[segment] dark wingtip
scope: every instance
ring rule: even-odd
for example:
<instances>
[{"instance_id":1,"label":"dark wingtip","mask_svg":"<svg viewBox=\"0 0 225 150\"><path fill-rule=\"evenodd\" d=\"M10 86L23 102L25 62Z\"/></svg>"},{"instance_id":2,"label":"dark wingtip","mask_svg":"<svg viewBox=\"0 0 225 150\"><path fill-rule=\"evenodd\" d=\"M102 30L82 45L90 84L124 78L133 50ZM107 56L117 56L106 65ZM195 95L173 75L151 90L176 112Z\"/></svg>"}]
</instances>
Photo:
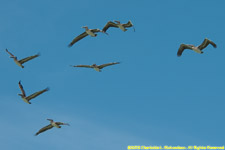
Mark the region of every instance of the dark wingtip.
<instances>
[{"instance_id":1,"label":"dark wingtip","mask_svg":"<svg viewBox=\"0 0 225 150\"><path fill-rule=\"evenodd\" d=\"M49 91L51 89L48 87L44 90Z\"/></svg>"},{"instance_id":2,"label":"dark wingtip","mask_svg":"<svg viewBox=\"0 0 225 150\"><path fill-rule=\"evenodd\" d=\"M178 54L177 52L177 56L180 57L181 55L182 54Z\"/></svg>"},{"instance_id":3,"label":"dark wingtip","mask_svg":"<svg viewBox=\"0 0 225 150\"><path fill-rule=\"evenodd\" d=\"M73 46L74 45L70 43L68 46L69 48Z\"/></svg>"}]
</instances>

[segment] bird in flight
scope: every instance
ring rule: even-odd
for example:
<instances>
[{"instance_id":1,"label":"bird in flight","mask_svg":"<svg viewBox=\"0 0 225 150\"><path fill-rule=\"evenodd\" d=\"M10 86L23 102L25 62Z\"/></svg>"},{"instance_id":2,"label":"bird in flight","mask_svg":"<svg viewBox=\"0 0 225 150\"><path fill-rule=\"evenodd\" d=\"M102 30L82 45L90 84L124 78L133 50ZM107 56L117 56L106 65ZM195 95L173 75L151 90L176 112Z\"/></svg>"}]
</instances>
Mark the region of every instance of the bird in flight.
<instances>
[{"instance_id":1,"label":"bird in flight","mask_svg":"<svg viewBox=\"0 0 225 150\"><path fill-rule=\"evenodd\" d=\"M215 48L218 46L213 42L210 40L206 38L205 38L201 45L197 46L186 44L181 44L177 53L177 56L181 56L183 52L185 49L189 49L201 54L204 52L202 50L208 46L210 44Z\"/></svg>"},{"instance_id":2,"label":"bird in flight","mask_svg":"<svg viewBox=\"0 0 225 150\"><path fill-rule=\"evenodd\" d=\"M35 55L27 57L23 59L19 60L17 60L17 57L13 55L13 54L8 51L8 49L6 49L6 51L10 56L10 58L13 58L14 62L19 66L23 68L25 67L22 65L22 64L26 62L39 56L41 55L39 53Z\"/></svg>"},{"instance_id":3,"label":"bird in flight","mask_svg":"<svg viewBox=\"0 0 225 150\"><path fill-rule=\"evenodd\" d=\"M102 30L104 32L105 32L109 29L108 28L112 27L119 28L123 31L124 31L124 32L128 30L125 28L133 27L133 28L135 32L135 27L134 29L133 25L131 21L129 21L125 24L121 24L120 21L113 21L115 22L110 21L108 22L107 23Z\"/></svg>"},{"instance_id":4,"label":"bird in flight","mask_svg":"<svg viewBox=\"0 0 225 150\"><path fill-rule=\"evenodd\" d=\"M69 127L69 124L68 123L56 122L55 122L51 119L46 119L50 121L50 124L40 129L35 135L36 136L41 133L54 127L59 128L61 128L60 124L61 125L68 125Z\"/></svg>"},{"instance_id":5,"label":"bird in flight","mask_svg":"<svg viewBox=\"0 0 225 150\"><path fill-rule=\"evenodd\" d=\"M75 43L87 36L90 35L91 37L95 37L98 35L94 33L100 32L104 32L102 30L98 29L90 29L86 26L81 27L84 28L85 28L85 32L84 32L78 36L74 38L70 44L69 43L68 47L72 47ZM103 33L108 34L106 32Z\"/></svg>"},{"instance_id":6,"label":"bird in flight","mask_svg":"<svg viewBox=\"0 0 225 150\"><path fill-rule=\"evenodd\" d=\"M101 68L102 69L105 67L112 65L118 64L121 62L111 62L113 63L109 63L100 65L92 64L94 65L76 65L71 67L79 67L92 68L97 71L100 72L101 72Z\"/></svg>"},{"instance_id":7,"label":"bird in flight","mask_svg":"<svg viewBox=\"0 0 225 150\"><path fill-rule=\"evenodd\" d=\"M26 96L25 92L21 83L21 82L20 80L18 84L19 84L20 91L21 89L22 94L17 94L19 95L19 97L20 95L24 102L25 102L29 104L31 104L30 101L32 99L45 92L49 90L49 88L47 88L43 90L36 92L29 96Z\"/></svg>"}]
</instances>

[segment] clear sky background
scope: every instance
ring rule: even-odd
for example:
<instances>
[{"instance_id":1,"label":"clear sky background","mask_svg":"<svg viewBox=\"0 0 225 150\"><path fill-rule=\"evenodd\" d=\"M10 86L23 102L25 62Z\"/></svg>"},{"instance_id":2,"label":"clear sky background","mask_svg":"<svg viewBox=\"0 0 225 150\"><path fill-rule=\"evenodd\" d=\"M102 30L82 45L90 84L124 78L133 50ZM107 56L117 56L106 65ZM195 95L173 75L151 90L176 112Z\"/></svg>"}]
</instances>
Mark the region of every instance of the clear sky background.
<instances>
[{"instance_id":1,"label":"clear sky background","mask_svg":"<svg viewBox=\"0 0 225 150\"><path fill-rule=\"evenodd\" d=\"M116 0L112 1L100 0L41 0L37 1L23 0L0 0L0 68L1 72L0 79L0 148L6 150L31 150L50 149L59 150L64 149L91 150L126 150L128 145L170 145L174 146L203 145L210 145L219 146L224 145L225 133L225 67L225 0ZM81 27L85 25L92 29L97 28L102 29L107 21L120 20L123 24L131 20L137 32L130 28L125 32L115 28L110 28L107 35L100 33L96 38L87 37L78 42L71 48L67 47L74 37L85 31ZM199 54L192 51L186 50L180 58L176 54L181 43L200 45L206 36L217 44L216 50L210 45L205 49L203 54ZM49 91L33 99L30 105L26 103L17 95L20 91L17 83L20 79L28 95L50 86ZM64 126L60 129L53 128L37 136L33 136L39 129L48 124L47 118L68 123L72 126ZM40 52L41 56L24 64L24 69L17 66L5 51L6 48L20 59ZM70 67L70 65L89 64L100 64L119 61L121 64L104 68L100 73L91 69Z\"/></svg>"}]
</instances>

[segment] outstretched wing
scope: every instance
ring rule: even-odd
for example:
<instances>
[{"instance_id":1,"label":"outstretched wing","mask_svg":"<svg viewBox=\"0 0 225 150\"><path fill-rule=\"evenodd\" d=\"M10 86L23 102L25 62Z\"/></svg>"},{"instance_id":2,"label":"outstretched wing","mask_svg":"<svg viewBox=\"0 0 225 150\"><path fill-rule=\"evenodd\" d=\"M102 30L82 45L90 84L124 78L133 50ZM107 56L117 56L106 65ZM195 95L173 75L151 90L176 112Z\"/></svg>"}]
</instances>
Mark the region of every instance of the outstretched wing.
<instances>
[{"instance_id":1,"label":"outstretched wing","mask_svg":"<svg viewBox=\"0 0 225 150\"><path fill-rule=\"evenodd\" d=\"M36 136L41 133L52 128L53 126L50 124L40 129L35 135Z\"/></svg>"},{"instance_id":2,"label":"outstretched wing","mask_svg":"<svg viewBox=\"0 0 225 150\"><path fill-rule=\"evenodd\" d=\"M201 50L205 48L210 44L215 48L218 46L213 42L210 40L206 38L205 38L201 45L200 45L197 47Z\"/></svg>"},{"instance_id":3,"label":"outstretched wing","mask_svg":"<svg viewBox=\"0 0 225 150\"><path fill-rule=\"evenodd\" d=\"M118 64L121 62L111 62L113 63L110 63L99 65L99 67L97 68L101 69L107 66Z\"/></svg>"},{"instance_id":4,"label":"outstretched wing","mask_svg":"<svg viewBox=\"0 0 225 150\"><path fill-rule=\"evenodd\" d=\"M13 54L8 51L8 49L6 49L6 51L11 57L15 57Z\"/></svg>"},{"instance_id":5,"label":"outstretched wing","mask_svg":"<svg viewBox=\"0 0 225 150\"><path fill-rule=\"evenodd\" d=\"M93 66L87 65L76 65L72 67L82 67L89 68L93 68Z\"/></svg>"},{"instance_id":6,"label":"outstretched wing","mask_svg":"<svg viewBox=\"0 0 225 150\"><path fill-rule=\"evenodd\" d=\"M39 54L35 54L37 55L30 56L23 59L19 60L19 63L23 64L24 63L39 56L41 55Z\"/></svg>"},{"instance_id":7,"label":"outstretched wing","mask_svg":"<svg viewBox=\"0 0 225 150\"><path fill-rule=\"evenodd\" d=\"M132 22L130 21L129 21L125 24L121 24L126 28L128 28L133 26Z\"/></svg>"},{"instance_id":8,"label":"outstretched wing","mask_svg":"<svg viewBox=\"0 0 225 150\"><path fill-rule=\"evenodd\" d=\"M72 41L68 46L68 47L72 47L73 45L74 44L88 35L86 32L84 32L78 36L72 40Z\"/></svg>"},{"instance_id":9,"label":"outstretched wing","mask_svg":"<svg viewBox=\"0 0 225 150\"><path fill-rule=\"evenodd\" d=\"M46 89L39 91L25 98L28 100L29 101L34 98L43 93L49 90L49 88L46 88Z\"/></svg>"},{"instance_id":10,"label":"outstretched wing","mask_svg":"<svg viewBox=\"0 0 225 150\"><path fill-rule=\"evenodd\" d=\"M121 24L126 28L133 27L134 33L135 31L135 29L131 21L127 21L129 22L125 24Z\"/></svg>"},{"instance_id":11,"label":"outstretched wing","mask_svg":"<svg viewBox=\"0 0 225 150\"><path fill-rule=\"evenodd\" d=\"M107 22L107 23L102 30L104 32L106 32L107 31L109 27L114 27L118 28L117 24L111 21Z\"/></svg>"},{"instance_id":12,"label":"outstretched wing","mask_svg":"<svg viewBox=\"0 0 225 150\"><path fill-rule=\"evenodd\" d=\"M19 83L19 87L21 91L23 96L26 96L25 92L21 83L21 81L19 81L18 85Z\"/></svg>"},{"instance_id":13,"label":"outstretched wing","mask_svg":"<svg viewBox=\"0 0 225 150\"><path fill-rule=\"evenodd\" d=\"M70 126L68 123L56 122L57 125L66 125Z\"/></svg>"},{"instance_id":14,"label":"outstretched wing","mask_svg":"<svg viewBox=\"0 0 225 150\"><path fill-rule=\"evenodd\" d=\"M187 49L191 49L191 45L183 44L181 44L177 53L177 56L181 56L184 50Z\"/></svg>"}]
</instances>

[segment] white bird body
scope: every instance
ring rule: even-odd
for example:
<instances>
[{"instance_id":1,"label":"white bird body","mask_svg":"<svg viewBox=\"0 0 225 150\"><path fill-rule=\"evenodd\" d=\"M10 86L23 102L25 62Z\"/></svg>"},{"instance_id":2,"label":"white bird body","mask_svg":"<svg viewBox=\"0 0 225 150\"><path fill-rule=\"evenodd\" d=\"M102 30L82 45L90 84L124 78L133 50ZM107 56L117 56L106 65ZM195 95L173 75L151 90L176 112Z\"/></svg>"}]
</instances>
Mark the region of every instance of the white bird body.
<instances>
[{"instance_id":1,"label":"white bird body","mask_svg":"<svg viewBox=\"0 0 225 150\"><path fill-rule=\"evenodd\" d=\"M91 30L87 29L86 32L87 34L93 37L96 37L97 34L94 34Z\"/></svg>"},{"instance_id":2,"label":"white bird body","mask_svg":"<svg viewBox=\"0 0 225 150\"><path fill-rule=\"evenodd\" d=\"M193 46L192 49L194 51L201 54L202 53L204 53L197 47Z\"/></svg>"},{"instance_id":3,"label":"white bird body","mask_svg":"<svg viewBox=\"0 0 225 150\"><path fill-rule=\"evenodd\" d=\"M51 122L51 124L52 126L58 128L62 128L60 126L55 123L57 122Z\"/></svg>"},{"instance_id":4,"label":"white bird body","mask_svg":"<svg viewBox=\"0 0 225 150\"><path fill-rule=\"evenodd\" d=\"M24 66L16 59L18 58L14 58L14 61L19 67L24 68Z\"/></svg>"},{"instance_id":5,"label":"white bird body","mask_svg":"<svg viewBox=\"0 0 225 150\"><path fill-rule=\"evenodd\" d=\"M101 70L99 68L95 67L94 66L94 70L99 71L97 72L101 72Z\"/></svg>"},{"instance_id":6,"label":"white bird body","mask_svg":"<svg viewBox=\"0 0 225 150\"><path fill-rule=\"evenodd\" d=\"M126 31L127 29L126 30L122 24L117 24L119 28L123 31Z\"/></svg>"},{"instance_id":7,"label":"white bird body","mask_svg":"<svg viewBox=\"0 0 225 150\"><path fill-rule=\"evenodd\" d=\"M30 104L32 104L25 98L27 97L22 97L22 100L27 103Z\"/></svg>"}]
</instances>

